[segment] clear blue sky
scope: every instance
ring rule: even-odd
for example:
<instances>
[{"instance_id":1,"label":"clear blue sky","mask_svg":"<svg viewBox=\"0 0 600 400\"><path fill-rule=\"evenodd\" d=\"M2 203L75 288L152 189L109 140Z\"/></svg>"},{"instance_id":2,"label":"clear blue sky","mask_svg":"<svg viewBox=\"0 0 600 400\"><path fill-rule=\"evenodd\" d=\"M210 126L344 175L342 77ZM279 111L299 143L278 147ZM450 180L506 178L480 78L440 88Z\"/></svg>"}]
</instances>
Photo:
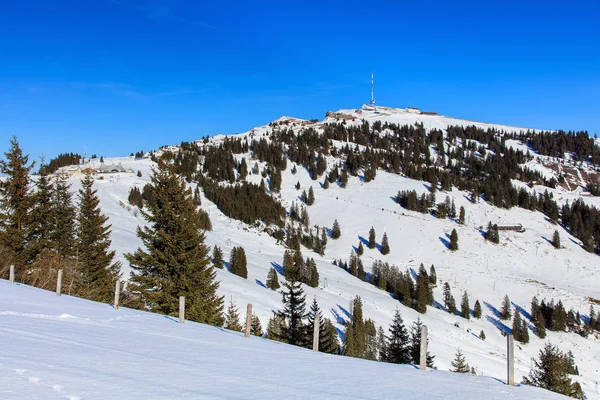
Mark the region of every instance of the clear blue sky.
<instances>
[{"instance_id":1,"label":"clear blue sky","mask_svg":"<svg viewBox=\"0 0 600 400\"><path fill-rule=\"evenodd\" d=\"M0 3L0 150L8 150L10 136L17 135L25 151L36 159L43 153L48 158L67 151L116 157L217 133L237 133L286 115L304 118L323 118L326 111L360 106L370 99L370 71L376 74L376 99L379 104L397 107L411 106L469 119L549 129L581 129L600 133L600 1L411 1L324 1L220 2L175 0L19 0Z\"/></svg>"}]
</instances>

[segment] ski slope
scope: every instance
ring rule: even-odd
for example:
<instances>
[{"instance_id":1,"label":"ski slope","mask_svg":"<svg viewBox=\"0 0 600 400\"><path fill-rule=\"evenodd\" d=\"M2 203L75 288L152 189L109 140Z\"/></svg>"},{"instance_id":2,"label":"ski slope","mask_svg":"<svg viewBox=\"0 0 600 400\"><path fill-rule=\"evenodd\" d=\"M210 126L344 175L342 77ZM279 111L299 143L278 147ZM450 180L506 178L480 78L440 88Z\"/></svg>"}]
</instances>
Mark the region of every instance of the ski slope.
<instances>
[{"instance_id":1,"label":"ski slope","mask_svg":"<svg viewBox=\"0 0 600 400\"><path fill-rule=\"evenodd\" d=\"M0 384L0 399L67 399L71 400L114 399L341 399L379 399L404 397L414 399L530 399L551 400L565 397L540 389L526 386L510 387L493 378L463 375L440 371L420 371L412 366L380 363L318 353L256 337L244 338L243 334L187 321L182 325L170 317L122 308L115 310L108 305L66 296L57 297L54 293L18 284L12 285L0 279Z\"/></svg>"}]
</instances>

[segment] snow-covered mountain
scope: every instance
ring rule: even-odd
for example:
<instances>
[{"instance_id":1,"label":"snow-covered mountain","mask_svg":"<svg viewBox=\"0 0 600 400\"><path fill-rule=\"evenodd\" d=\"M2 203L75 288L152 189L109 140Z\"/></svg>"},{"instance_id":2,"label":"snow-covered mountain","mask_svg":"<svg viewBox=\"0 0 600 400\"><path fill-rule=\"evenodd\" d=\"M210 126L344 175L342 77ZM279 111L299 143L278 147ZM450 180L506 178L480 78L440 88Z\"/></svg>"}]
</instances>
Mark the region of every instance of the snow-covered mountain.
<instances>
[{"instance_id":1,"label":"snow-covered mountain","mask_svg":"<svg viewBox=\"0 0 600 400\"><path fill-rule=\"evenodd\" d=\"M331 318L342 333L351 299L358 295L362 298L365 316L387 329L396 308L400 309L407 326L420 316L429 329L431 351L440 370L447 370L458 347L462 350L468 363L480 374L504 380L506 372L506 340L501 332L505 327L495 314L506 294L515 305L529 311L530 298L562 300L567 310L572 308L587 316L592 299L600 299L598 256L585 252L577 239L539 213L519 208L499 209L483 201L473 205L468 199L470 194L456 189L439 195L448 196L466 210L466 222L463 226L450 219L440 219L401 208L393 199L400 190L416 190L419 194L428 192L426 183L378 170L376 180L366 183L359 177L350 177L346 189L333 184L326 190L299 165L296 174L292 174L293 163L288 163L288 168L282 172L281 201L286 210L302 193L295 188L297 182L306 190L312 186L316 199L314 205L307 207L312 225L330 227L337 218L343 233L338 240L329 240L323 257L304 249L302 253L316 259L320 276L319 287L305 289L308 300L316 297L326 317ZM366 249L362 259L367 272L375 259L416 271L421 263L428 267L433 264L437 270L438 284L434 291L436 301L442 303L442 283L449 282L457 300L467 290L472 304L478 299L484 308L482 320L466 320L430 306L424 315L401 304L384 291L358 279L331 263L337 259L347 259L362 238L366 238L371 227L375 228L378 244L386 231L392 251L384 256L376 249ZM248 279L243 279L224 270L217 270L220 292L243 309L250 302L264 327L274 310L281 308L281 295L264 287L269 269L276 264L281 265L285 248L260 229L229 218L201 194L202 208L209 213L214 229L206 234L208 246L217 245L223 249L227 260L234 245L245 248L248 264ZM136 227L145 223L137 209L127 203L128 191L134 186L141 187L150 181L153 161L123 157L104 160L141 173L117 173L105 175L96 181L102 209L112 224L112 245L123 264L124 278L129 275L129 267L122 254L133 251L142 243L136 236ZM445 130L448 125L471 125L510 132L528 129L456 119L414 109L364 108L328 113L324 121L309 121L286 117L236 136L252 138L267 137L276 126L321 130L323 123L344 121L348 125L361 125L363 121L402 124L422 124L427 129ZM594 336L584 338L572 333L549 332L544 341L531 333L530 343L516 346L515 374L518 381L529 372L532 361L546 341L556 344L564 351L572 351L580 372L579 381L589 399L600 399L600 344ZM535 186L527 189L541 193L548 189L559 203L579 199L600 208L600 198L584 195L585 178L573 173L565 186L549 187ZM381 366L357 360L337 361L324 358L324 363L332 363L350 373L349 381L366 382L369 373L391 375L393 366ZM485 241L480 228L489 222L523 224L524 232L502 232L500 244L495 245ZM290 360L303 359L305 353L279 345L258 343L252 351L290 354ZM541 156L529 162L529 168L557 178L556 160ZM214 328L197 327L200 336L209 335L211 342L227 342L229 346L239 346L238 334L214 334ZM447 237L454 228L458 232L459 250L451 253L446 246ZM553 232L559 229L563 248L556 251L549 242ZM42 312L33 307L31 311L20 309L15 311L59 315L73 312L56 309ZM110 318L101 313L85 325L95 325L94 320L108 330L110 324L99 321ZM460 378L472 381L478 391L489 383L490 379ZM149 319L145 315L123 310L131 321ZM411 380L418 380L417 373L406 368L401 370ZM219 143L226 136L218 135L208 139L208 146ZM146 327L125 321L130 330L146 331ZM254 163L251 154L237 154L236 159L246 158L250 168ZM194 334L187 332L177 340L196 341ZM79 189L79 177L71 177L72 190ZM250 174L246 180L258 183L262 176ZM509 145L526 149L525 144L515 140ZM160 335L171 335L169 328L159 328ZM99 161L93 160L86 165L97 168ZM205 350L201 344L194 344L202 355ZM487 338L482 341L477 335L483 330ZM529 398L542 398L539 392L532 393ZM1 311L12 311L3 302ZM278 374L286 369L273 365ZM334 157L327 157L328 165L333 165ZM515 181L515 185L526 187L524 183ZM447 374L436 374L446 380ZM187 357L185 362L196 363Z\"/></svg>"}]
</instances>

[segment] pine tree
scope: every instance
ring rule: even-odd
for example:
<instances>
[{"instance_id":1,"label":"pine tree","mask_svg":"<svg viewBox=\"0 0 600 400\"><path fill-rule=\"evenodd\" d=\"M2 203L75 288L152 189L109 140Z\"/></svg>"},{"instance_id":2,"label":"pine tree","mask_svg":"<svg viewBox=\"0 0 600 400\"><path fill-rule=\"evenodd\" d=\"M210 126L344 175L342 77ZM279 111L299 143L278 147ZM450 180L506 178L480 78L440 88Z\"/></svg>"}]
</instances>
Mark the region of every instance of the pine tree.
<instances>
[{"instance_id":1,"label":"pine tree","mask_svg":"<svg viewBox=\"0 0 600 400\"><path fill-rule=\"evenodd\" d=\"M376 246L376 238L375 231L373 227L372 226L369 232L369 237L368 246L370 249L374 249Z\"/></svg>"},{"instance_id":2,"label":"pine tree","mask_svg":"<svg viewBox=\"0 0 600 400\"><path fill-rule=\"evenodd\" d=\"M485 340L486 338L485 334L483 330L481 330L479 336L481 340Z\"/></svg>"},{"instance_id":3,"label":"pine tree","mask_svg":"<svg viewBox=\"0 0 600 400\"><path fill-rule=\"evenodd\" d=\"M423 324L419 317L416 318L418 319L412 323L410 330L410 344L409 348L411 360L412 363L418 365L420 362L421 346L421 332ZM426 363L427 367L432 368L434 367L434 361L435 356L432 356L428 350L427 352L426 359ZM426 340L429 342L429 339ZM429 348L429 345L426 346Z\"/></svg>"},{"instance_id":4,"label":"pine tree","mask_svg":"<svg viewBox=\"0 0 600 400\"><path fill-rule=\"evenodd\" d=\"M451 251L455 251L458 250L458 235L455 229L453 229L450 236L450 241L449 248Z\"/></svg>"},{"instance_id":5,"label":"pine tree","mask_svg":"<svg viewBox=\"0 0 600 400\"><path fill-rule=\"evenodd\" d=\"M242 332L243 328L242 323L241 325L239 311L232 299L230 299L229 306L225 317L224 328L227 329Z\"/></svg>"},{"instance_id":6,"label":"pine tree","mask_svg":"<svg viewBox=\"0 0 600 400\"><path fill-rule=\"evenodd\" d=\"M443 294L444 306L447 310L448 312L452 314L456 314L456 305L455 300L452 294L451 295L451 290L450 286L448 282L445 282L444 285L443 290Z\"/></svg>"},{"instance_id":7,"label":"pine tree","mask_svg":"<svg viewBox=\"0 0 600 400\"><path fill-rule=\"evenodd\" d=\"M462 205L460 208L459 215L459 223L460 225L464 225L465 223L465 209Z\"/></svg>"},{"instance_id":8,"label":"pine tree","mask_svg":"<svg viewBox=\"0 0 600 400\"><path fill-rule=\"evenodd\" d=\"M266 287L272 290L276 290L280 288L280 284L279 284L277 272L272 266L267 276Z\"/></svg>"},{"instance_id":9,"label":"pine tree","mask_svg":"<svg viewBox=\"0 0 600 400\"><path fill-rule=\"evenodd\" d=\"M329 181L326 177L323 182L323 189L327 190L329 187Z\"/></svg>"},{"instance_id":10,"label":"pine tree","mask_svg":"<svg viewBox=\"0 0 600 400\"><path fill-rule=\"evenodd\" d=\"M461 317L462 317L468 320L470 319L470 314L469 299L466 290L463 294L461 302Z\"/></svg>"},{"instance_id":11,"label":"pine tree","mask_svg":"<svg viewBox=\"0 0 600 400\"><path fill-rule=\"evenodd\" d=\"M561 245L560 240L560 236L558 231L556 229L553 235L552 244L556 249L560 249Z\"/></svg>"},{"instance_id":12,"label":"pine tree","mask_svg":"<svg viewBox=\"0 0 600 400\"><path fill-rule=\"evenodd\" d=\"M377 360L378 355L377 334L377 330L375 324L370 318L365 321L365 347L364 358L368 360Z\"/></svg>"},{"instance_id":13,"label":"pine tree","mask_svg":"<svg viewBox=\"0 0 600 400\"><path fill-rule=\"evenodd\" d=\"M78 227L77 234L79 269L81 273L80 284L77 291L84 297L93 300L107 303L113 300L115 284L120 272L120 263L113 263L115 251L110 249L111 242L110 237L111 232L107 217L101 213L97 191L92 188L94 182L90 174L86 174L81 183L82 187L79 191Z\"/></svg>"},{"instance_id":14,"label":"pine tree","mask_svg":"<svg viewBox=\"0 0 600 400\"><path fill-rule=\"evenodd\" d=\"M436 286L437 284L437 276L435 268L433 264L432 264L430 268L429 276L429 280L431 285Z\"/></svg>"},{"instance_id":15,"label":"pine tree","mask_svg":"<svg viewBox=\"0 0 600 400\"><path fill-rule=\"evenodd\" d=\"M245 279L248 277L247 264L245 250L241 247L234 247L231 252L230 259L229 271L232 273Z\"/></svg>"},{"instance_id":16,"label":"pine tree","mask_svg":"<svg viewBox=\"0 0 600 400\"><path fill-rule=\"evenodd\" d=\"M362 303L362 299L358 296L353 299L351 310L352 316L350 321L346 323L346 327L344 336L342 354L347 356L360 358L364 357L365 353L366 339L365 322L363 318Z\"/></svg>"},{"instance_id":17,"label":"pine tree","mask_svg":"<svg viewBox=\"0 0 600 400\"><path fill-rule=\"evenodd\" d=\"M522 321L520 315L520 314L516 308L515 311L513 318L512 327L512 332L514 339L520 342L523 342L524 336L524 334L522 330Z\"/></svg>"},{"instance_id":18,"label":"pine tree","mask_svg":"<svg viewBox=\"0 0 600 400\"><path fill-rule=\"evenodd\" d=\"M33 205L33 199L29 189L30 184L29 173L34 164L27 165L29 156L23 154L16 137L10 140L11 148L5 155L6 159L0 160L0 172L7 178L0 180L0 246L8 251L9 259L3 261L7 264L13 263L22 265L29 261L26 256L26 241L30 221L29 214Z\"/></svg>"},{"instance_id":19,"label":"pine tree","mask_svg":"<svg viewBox=\"0 0 600 400\"><path fill-rule=\"evenodd\" d=\"M357 248L357 256L361 257L364 253L364 248L362 242L361 240Z\"/></svg>"},{"instance_id":20,"label":"pine tree","mask_svg":"<svg viewBox=\"0 0 600 400\"><path fill-rule=\"evenodd\" d=\"M278 341L286 343L286 339L284 335L284 331L287 327L284 317L277 313L274 313L273 317L269 320L267 328L267 333L266 337L269 339Z\"/></svg>"},{"instance_id":21,"label":"pine tree","mask_svg":"<svg viewBox=\"0 0 600 400\"><path fill-rule=\"evenodd\" d=\"M333 224L331 232L331 235L332 239L338 239L341 235L341 231L340 226L337 220L338 219L336 219Z\"/></svg>"},{"instance_id":22,"label":"pine tree","mask_svg":"<svg viewBox=\"0 0 600 400\"><path fill-rule=\"evenodd\" d=\"M511 310L511 303L509 298L506 294L503 300L502 307L500 313L500 319L504 320L508 320L512 317Z\"/></svg>"},{"instance_id":23,"label":"pine tree","mask_svg":"<svg viewBox=\"0 0 600 400\"><path fill-rule=\"evenodd\" d=\"M336 354L339 350L339 345L337 339L337 332L329 319L324 319L315 297L312 302L310 310L307 315L308 322L306 328L307 337L306 340L306 347L312 348L315 318L316 315L319 315L319 346L318 351L332 354ZM331 329L333 326L333 332Z\"/></svg>"},{"instance_id":24,"label":"pine tree","mask_svg":"<svg viewBox=\"0 0 600 400\"><path fill-rule=\"evenodd\" d=\"M302 194L301 195L301 201L306 204L308 204L308 197L306 191L307 190L303 190Z\"/></svg>"},{"instance_id":25,"label":"pine tree","mask_svg":"<svg viewBox=\"0 0 600 400\"><path fill-rule=\"evenodd\" d=\"M314 192L312 186L309 189L307 200L307 204L310 206L314 204L315 200L315 197Z\"/></svg>"},{"instance_id":26,"label":"pine tree","mask_svg":"<svg viewBox=\"0 0 600 400\"><path fill-rule=\"evenodd\" d=\"M216 268L223 269L224 267L223 251L217 246L215 245L213 249L213 257L212 262L214 267Z\"/></svg>"},{"instance_id":27,"label":"pine tree","mask_svg":"<svg viewBox=\"0 0 600 400\"><path fill-rule=\"evenodd\" d=\"M347 168L343 168L342 171L340 178L340 185L343 189L344 188L347 186L348 180L348 173Z\"/></svg>"},{"instance_id":28,"label":"pine tree","mask_svg":"<svg viewBox=\"0 0 600 400\"><path fill-rule=\"evenodd\" d=\"M244 159L243 157L240 163L239 169L238 171L240 175L240 180L245 180L248 174L248 169L246 161L245 157Z\"/></svg>"},{"instance_id":29,"label":"pine tree","mask_svg":"<svg viewBox=\"0 0 600 400\"><path fill-rule=\"evenodd\" d=\"M28 230L27 243L28 241L26 260L35 260L43 251L51 248L50 238L54 229L53 225L52 208L53 186L52 182L48 177L45 171L45 166L42 161L39 178L36 183L36 189L33 198L33 206L30 215L30 226Z\"/></svg>"},{"instance_id":30,"label":"pine tree","mask_svg":"<svg viewBox=\"0 0 600 400\"><path fill-rule=\"evenodd\" d=\"M252 335L262 337L263 335L262 324L261 326L260 319L254 314L253 313L251 320L251 333Z\"/></svg>"},{"instance_id":31,"label":"pine tree","mask_svg":"<svg viewBox=\"0 0 600 400\"><path fill-rule=\"evenodd\" d=\"M385 255L389 254L390 250L389 244L388 241L387 233L384 232L381 245L381 254Z\"/></svg>"},{"instance_id":32,"label":"pine tree","mask_svg":"<svg viewBox=\"0 0 600 400\"><path fill-rule=\"evenodd\" d=\"M534 325L536 329L536 332L539 338L544 339L546 336L546 323L545 318L542 311L538 308L535 315L534 320Z\"/></svg>"},{"instance_id":33,"label":"pine tree","mask_svg":"<svg viewBox=\"0 0 600 400\"><path fill-rule=\"evenodd\" d=\"M283 283L284 289L282 290L283 306L283 310L277 312L278 316L285 321L285 326L282 327L281 336L282 341L294 345L303 346L307 337L306 328L303 321L306 316L305 305L305 296L299 281L292 279Z\"/></svg>"},{"instance_id":34,"label":"pine tree","mask_svg":"<svg viewBox=\"0 0 600 400\"><path fill-rule=\"evenodd\" d=\"M453 367L449 370L452 372L461 373L469 373L471 370L470 366L466 362L465 358L463 354L459 348L455 354L455 358L454 359L451 363L451 367Z\"/></svg>"},{"instance_id":35,"label":"pine tree","mask_svg":"<svg viewBox=\"0 0 600 400\"><path fill-rule=\"evenodd\" d=\"M52 203L53 230L50 239L54 250L64 259L69 259L77 255L77 248L72 244L76 242L76 222L77 212L72 200L72 194L69 189L71 185L67 183L66 177L60 175L55 178L55 182Z\"/></svg>"},{"instance_id":36,"label":"pine tree","mask_svg":"<svg viewBox=\"0 0 600 400\"><path fill-rule=\"evenodd\" d=\"M399 310L396 309L392 323L389 329L389 334L387 342L387 346L386 361L392 363L403 364L407 364L411 362L409 342L409 336Z\"/></svg>"},{"instance_id":37,"label":"pine tree","mask_svg":"<svg viewBox=\"0 0 600 400\"><path fill-rule=\"evenodd\" d=\"M177 314L179 296L183 295L186 299L186 316L189 320L221 326L223 321L223 298L217 294L219 283L215 279L216 273L210 262L204 234L200 228L201 218L193 201L191 192L176 174L172 167L159 160L158 169L153 172L150 184L156 200L152 205L145 199L146 210L141 211L147 223L144 227L138 227L137 235L141 239L146 251L139 248L133 253L125 255L133 270L131 280L131 292L136 293L144 308L157 312L168 314Z\"/></svg>"},{"instance_id":38,"label":"pine tree","mask_svg":"<svg viewBox=\"0 0 600 400\"><path fill-rule=\"evenodd\" d=\"M530 371L529 376L524 378L523 383L539 387L574 398L582 399L586 398L580 386L576 381L574 384L569 376L569 371L571 368L571 362L567 356L555 346L547 342L544 347L539 353L539 360L532 359L535 367Z\"/></svg>"},{"instance_id":39,"label":"pine tree","mask_svg":"<svg viewBox=\"0 0 600 400\"><path fill-rule=\"evenodd\" d=\"M383 362L387 362L387 340L383 327L379 326L381 327L378 328L377 335L378 358L379 361Z\"/></svg>"},{"instance_id":40,"label":"pine tree","mask_svg":"<svg viewBox=\"0 0 600 400\"><path fill-rule=\"evenodd\" d=\"M480 319L482 315L482 311L481 306L479 300L476 300L475 304L474 305L474 310L473 314L474 318L479 319Z\"/></svg>"}]
</instances>

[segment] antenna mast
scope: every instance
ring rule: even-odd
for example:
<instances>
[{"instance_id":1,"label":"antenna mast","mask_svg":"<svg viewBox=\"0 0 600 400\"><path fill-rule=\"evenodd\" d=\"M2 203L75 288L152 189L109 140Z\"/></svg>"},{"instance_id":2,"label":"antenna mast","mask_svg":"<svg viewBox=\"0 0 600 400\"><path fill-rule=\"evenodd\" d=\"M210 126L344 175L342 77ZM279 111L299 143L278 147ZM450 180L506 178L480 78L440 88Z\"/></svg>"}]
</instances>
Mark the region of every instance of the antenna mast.
<instances>
[{"instance_id":1,"label":"antenna mast","mask_svg":"<svg viewBox=\"0 0 600 400\"><path fill-rule=\"evenodd\" d=\"M374 75L372 72L371 81L371 87L372 91L371 96L370 105L374 106L375 105L374 92Z\"/></svg>"}]
</instances>

